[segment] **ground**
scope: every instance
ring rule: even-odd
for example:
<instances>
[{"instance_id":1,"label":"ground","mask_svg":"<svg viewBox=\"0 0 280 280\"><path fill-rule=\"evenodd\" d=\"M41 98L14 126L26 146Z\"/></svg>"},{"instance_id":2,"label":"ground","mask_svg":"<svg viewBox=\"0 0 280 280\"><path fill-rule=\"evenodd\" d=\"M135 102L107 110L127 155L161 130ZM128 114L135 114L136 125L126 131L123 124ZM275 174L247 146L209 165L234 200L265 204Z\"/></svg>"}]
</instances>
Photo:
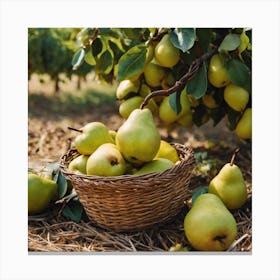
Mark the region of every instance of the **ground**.
<instances>
[{"instance_id":1,"label":"ground","mask_svg":"<svg viewBox=\"0 0 280 280\"><path fill-rule=\"evenodd\" d=\"M125 120L118 114L118 105L111 93L115 89L107 86L103 95L99 92L105 89L96 83L82 83L82 95L78 98L69 95L67 85L73 92L73 84L63 84L61 92L56 95L52 93L52 84L48 81L42 86L34 77L29 85L28 122L28 167L38 171L43 169L48 163L57 162L69 148L77 132L68 129L68 127L79 128L91 121L101 121L111 129L116 130ZM83 220L79 223L67 220L60 212L61 204L56 205L43 214L35 216L29 216L28 245L29 251L122 251L167 251L174 243L179 243L191 249L184 235L183 226L183 219L190 206L190 201L187 201L186 206L173 222L166 224L160 224L146 230L135 232L117 233L99 228L93 221ZM177 127L169 135L157 118L156 120L161 136L169 141L185 144L192 148L196 154L206 152L206 165L200 167L192 178L190 186L190 197L198 187L208 184L213 175L224 164L229 161L234 150L239 146L240 150L237 156L235 162L241 169L244 176L249 193L248 201L241 209L233 211L238 225L238 236L229 251L251 251L252 229L251 197L252 193L251 178L251 144L238 139L235 134L226 127L225 119L215 127L209 122L201 127L194 127L190 129Z\"/></svg>"}]
</instances>

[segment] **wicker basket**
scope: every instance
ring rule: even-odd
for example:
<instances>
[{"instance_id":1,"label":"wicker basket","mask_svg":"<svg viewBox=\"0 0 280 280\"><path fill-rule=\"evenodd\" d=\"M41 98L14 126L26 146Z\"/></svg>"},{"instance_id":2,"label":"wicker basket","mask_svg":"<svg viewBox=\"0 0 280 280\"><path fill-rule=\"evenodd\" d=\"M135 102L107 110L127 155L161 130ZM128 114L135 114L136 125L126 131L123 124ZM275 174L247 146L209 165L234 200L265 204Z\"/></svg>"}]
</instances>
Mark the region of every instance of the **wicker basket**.
<instances>
[{"instance_id":1,"label":"wicker basket","mask_svg":"<svg viewBox=\"0 0 280 280\"><path fill-rule=\"evenodd\" d=\"M120 231L133 231L143 229L156 224L169 221L177 215L184 206L184 201L187 197L188 191L188 187L193 170L195 161L193 151L184 145L176 143L171 143L176 149L181 160L180 163L169 169L162 172L139 175L128 175L104 177L100 176L79 175L67 169L69 162L74 158L80 154L75 150L70 150L61 158L60 167L62 173L67 179L71 181L78 195L80 201L83 205L88 217L98 225L109 230Z\"/></svg>"}]
</instances>

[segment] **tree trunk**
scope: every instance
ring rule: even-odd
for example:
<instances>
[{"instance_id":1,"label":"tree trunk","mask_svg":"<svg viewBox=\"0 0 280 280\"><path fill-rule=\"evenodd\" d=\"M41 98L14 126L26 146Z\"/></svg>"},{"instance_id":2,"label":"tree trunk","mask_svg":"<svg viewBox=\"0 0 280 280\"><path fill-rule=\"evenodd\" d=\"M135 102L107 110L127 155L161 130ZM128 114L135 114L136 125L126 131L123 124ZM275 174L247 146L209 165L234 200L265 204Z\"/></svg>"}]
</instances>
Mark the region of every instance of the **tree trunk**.
<instances>
[{"instance_id":1,"label":"tree trunk","mask_svg":"<svg viewBox=\"0 0 280 280\"><path fill-rule=\"evenodd\" d=\"M59 86L59 78L56 78L55 81L55 95L57 95L60 89Z\"/></svg>"}]
</instances>

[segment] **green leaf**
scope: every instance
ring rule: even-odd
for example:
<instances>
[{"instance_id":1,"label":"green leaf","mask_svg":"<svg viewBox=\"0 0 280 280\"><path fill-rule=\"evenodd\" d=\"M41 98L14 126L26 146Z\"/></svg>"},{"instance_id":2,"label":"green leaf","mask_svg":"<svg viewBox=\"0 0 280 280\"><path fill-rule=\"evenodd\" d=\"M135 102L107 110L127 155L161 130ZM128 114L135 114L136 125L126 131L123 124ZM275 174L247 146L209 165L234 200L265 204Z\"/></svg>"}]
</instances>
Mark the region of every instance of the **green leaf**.
<instances>
[{"instance_id":1,"label":"green leaf","mask_svg":"<svg viewBox=\"0 0 280 280\"><path fill-rule=\"evenodd\" d=\"M225 51L230 51L234 50L239 47L240 43L241 43L240 36L236 34L229 34L227 35L226 35L219 47L218 51L220 52Z\"/></svg>"},{"instance_id":2,"label":"green leaf","mask_svg":"<svg viewBox=\"0 0 280 280\"><path fill-rule=\"evenodd\" d=\"M228 108L227 115L228 122L228 126L230 130L234 130L241 115L241 113L240 112L236 112L236 111L230 108Z\"/></svg>"},{"instance_id":3,"label":"green leaf","mask_svg":"<svg viewBox=\"0 0 280 280\"><path fill-rule=\"evenodd\" d=\"M66 178L64 177L60 171L58 171L55 175L53 179L57 184L58 186L58 198L61 199L66 194L67 190L67 186L68 186Z\"/></svg>"},{"instance_id":4,"label":"green leaf","mask_svg":"<svg viewBox=\"0 0 280 280\"><path fill-rule=\"evenodd\" d=\"M84 59L86 63L93 66L96 65L96 61L94 57L93 56L92 51L87 51Z\"/></svg>"},{"instance_id":5,"label":"green leaf","mask_svg":"<svg viewBox=\"0 0 280 280\"><path fill-rule=\"evenodd\" d=\"M82 205L79 201L79 200L72 199L67 203L63 209L62 213L66 218L78 223L79 222L80 222L82 215L84 209Z\"/></svg>"},{"instance_id":6,"label":"green leaf","mask_svg":"<svg viewBox=\"0 0 280 280\"><path fill-rule=\"evenodd\" d=\"M97 61L96 70L97 73L100 73L109 74L113 68L113 61L114 63L113 56L113 51L112 53L111 49L107 49L100 57Z\"/></svg>"},{"instance_id":7,"label":"green leaf","mask_svg":"<svg viewBox=\"0 0 280 280\"><path fill-rule=\"evenodd\" d=\"M192 48L195 42L196 38L196 33L194 28L175 28L170 34L170 39L173 45L177 48L185 52Z\"/></svg>"},{"instance_id":8,"label":"green leaf","mask_svg":"<svg viewBox=\"0 0 280 280\"><path fill-rule=\"evenodd\" d=\"M229 60L226 64L226 68L228 72L229 78L233 84L240 86L246 86L248 83L250 79L250 71L249 69L244 63L237 59L231 59L233 60Z\"/></svg>"},{"instance_id":9,"label":"green leaf","mask_svg":"<svg viewBox=\"0 0 280 280\"><path fill-rule=\"evenodd\" d=\"M201 186L201 188L200 186L192 196L192 205L193 205L196 199L202 194L208 193L208 186Z\"/></svg>"},{"instance_id":10,"label":"green leaf","mask_svg":"<svg viewBox=\"0 0 280 280\"><path fill-rule=\"evenodd\" d=\"M121 80L128 79L138 74L144 69L146 58L146 48L145 44L139 44L129 49L126 53L122 55L119 61L118 66L117 80Z\"/></svg>"},{"instance_id":11,"label":"green leaf","mask_svg":"<svg viewBox=\"0 0 280 280\"><path fill-rule=\"evenodd\" d=\"M207 88L207 71L206 66L204 61L202 65L199 69L195 75L187 84L187 93L190 94L194 95L195 98L198 99L202 97L206 92Z\"/></svg>"},{"instance_id":12,"label":"green leaf","mask_svg":"<svg viewBox=\"0 0 280 280\"><path fill-rule=\"evenodd\" d=\"M169 102L170 106L177 115L180 113L182 108L181 107L180 98L181 92L176 92L169 95Z\"/></svg>"},{"instance_id":13,"label":"green leaf","mask_svg":"<svg viewBox=\"0 0 280 280\"><path fill-rule=\"evenodd\" d=\"M93 57L96 57L102 52L103 48L103 41L99 38L98 37L92 42L91 49Z\"/></svg>"},{"instance_id":14,"label":"green leaf","mask_svg":"<svg viewBox=\"0 0 280 280\"><path fill-rule=\"evenodd\" d=\"M225 111L223 107L218 107L220 108L215 108L211 110L210 115L210 117L213 121L213 125L214 127L222 120L225 115L226 112Z\"/></svg>"},{"instance_id":15,"label":"green leaf","mask_svg":"<svg viewBox=\"0 0 280 280\"><path fill-rule=\"evenodd\" d=\"M75 53L71 63L73 68L73 70L75 70L83 63L84 59L86 53L84 48L79 49L76 53Z\"/></svg>"},{"instance_id":16,"label":"green leaf","mask_svg":"<svg viewBox=\"0 0 280 280\"><path fill-rule=\"evenodd\" d=\"M210 28L199 28L195 30L198 38L199 45L200 45L203 51L203 52L207 52L208 49L211 41L212 35L212 29Z\"/></svg>"}]
</instances>

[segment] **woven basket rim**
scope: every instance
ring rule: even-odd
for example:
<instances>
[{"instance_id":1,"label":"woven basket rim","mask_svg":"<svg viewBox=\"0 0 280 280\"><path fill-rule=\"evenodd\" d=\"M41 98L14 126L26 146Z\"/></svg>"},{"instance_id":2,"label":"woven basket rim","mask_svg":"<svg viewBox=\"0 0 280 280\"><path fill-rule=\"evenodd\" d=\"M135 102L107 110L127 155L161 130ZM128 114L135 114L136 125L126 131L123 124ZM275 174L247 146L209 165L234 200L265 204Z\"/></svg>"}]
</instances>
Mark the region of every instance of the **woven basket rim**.
<instances>
[{"instance_id":1,"label":"woven basket rim","mask_svg":"<svg viewBox=\"0 0 280 280\"><path fill-rule=\"evenodd\" d=\"M190 161L186 164L192 165L195 161L193 156L194 152L190 148L183 144L172 142L168 144L170 144L174 146L178 146L183 148L187 148L188 152L190 152L191 157L190 155L187 159L182 159L176 164L170 168L160 172L154 172L143 174L138 175L132 174L126 174L115 176L100 176L92 175L80 174L76 172L69 170L66 164L66 160L70 153L74 153L77 154L74 158L80 155L77 150L78 149L73 148L69 149L60 159L59 167L65 174L79 178L88 180L109 181L121 181L125 179L133 180L142 179L147 179L151 177L156 177L160 176L161 177L168 173L172 172L178 168L180 168L184 165L185 165L187 161Z\"/></svg>"}]
</instances>

